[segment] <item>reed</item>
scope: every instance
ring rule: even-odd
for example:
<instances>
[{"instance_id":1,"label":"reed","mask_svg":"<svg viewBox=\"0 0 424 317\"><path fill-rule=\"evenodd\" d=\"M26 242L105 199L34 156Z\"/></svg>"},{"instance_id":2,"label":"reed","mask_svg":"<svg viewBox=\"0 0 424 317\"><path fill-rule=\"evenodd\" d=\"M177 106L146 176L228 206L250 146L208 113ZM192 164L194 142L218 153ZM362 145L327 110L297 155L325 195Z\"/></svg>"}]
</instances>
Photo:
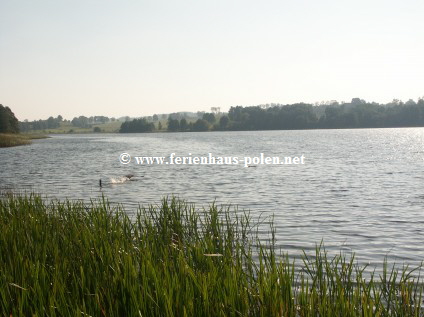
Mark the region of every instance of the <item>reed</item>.
<instances>
[{"instance_id":1,"label":"reed","mask_svg":"<svg viewBox=\"0 0 424 317\"><path fill-rule=\"evenodd\" d=\"M10 147L22 145L26 145L31 144L31 140L36 139L41 139L48 138L48 136L41 134L8 134L0 133L0 148L3 147Z\"/></svg>"},{"instance_id":2,"label":"reed","mask_svg":"<svg viewBox=\"0 0 424 317\"><path fill-rule=\"evenodd\" d=\"M161 204L140 208L136 215L130 218L120 206L111 205L105 198L87 203L75 201L49 201L36 195L22 196L10 195L0 201L0 313L9 316L257 316L423 316L422 303L423 285L416 276L420 268L398 270L385 264L381 274L366 275L363 268L356 264L354 258L341 254L330 258L322 246L317 246L315 256L305 254L301 263L296 263L286 255L281 255L275 246L275 230L270 222L269 239L258 239L258 222L253 222L248 213L217 207L214 203L200 211L193 205L175 198L163 199Z\"/></svg>"},{"instance_id":3,"label":"reed","mask_svg":"<svg viewBox=\"0 0 424 317\"><path fill-rule=\"evenodd\" d=\"M0 136L0 147L9 147L21 145L26 145L31 143L31 140L27 137L23 135L19 134L5 134L1 133Z\"/></svg>"}]
</instances>

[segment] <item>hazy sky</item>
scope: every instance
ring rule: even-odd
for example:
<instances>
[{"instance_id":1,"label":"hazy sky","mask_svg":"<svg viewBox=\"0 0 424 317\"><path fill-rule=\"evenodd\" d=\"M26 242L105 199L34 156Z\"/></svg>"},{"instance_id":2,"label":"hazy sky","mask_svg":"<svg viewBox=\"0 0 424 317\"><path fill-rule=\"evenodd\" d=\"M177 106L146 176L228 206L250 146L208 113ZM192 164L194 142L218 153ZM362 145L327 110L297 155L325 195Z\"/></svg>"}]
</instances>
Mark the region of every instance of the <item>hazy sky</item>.
<instances>
[{"instance_id":1,"label":"hazy sky","mask_svg":"<svg viewBox=\"0 0 424 317\"><path fill-rule=\"evenodd\" d=\"M369 101L388 102L395 98L403 100L416 99L424 95L424 0L378 1L306 0L252 1L213 0L123 1L57 0L45 1L0 0L0 103L11 108L20 120L43 119L61 114L67 120L79 115L138 116L181 111L209 111L211 107L217 106L224 110L236 105L254 105L273 102L278 103L312 102L329 100L348 101L355 96Z\"/></svg>"}]
</instances>

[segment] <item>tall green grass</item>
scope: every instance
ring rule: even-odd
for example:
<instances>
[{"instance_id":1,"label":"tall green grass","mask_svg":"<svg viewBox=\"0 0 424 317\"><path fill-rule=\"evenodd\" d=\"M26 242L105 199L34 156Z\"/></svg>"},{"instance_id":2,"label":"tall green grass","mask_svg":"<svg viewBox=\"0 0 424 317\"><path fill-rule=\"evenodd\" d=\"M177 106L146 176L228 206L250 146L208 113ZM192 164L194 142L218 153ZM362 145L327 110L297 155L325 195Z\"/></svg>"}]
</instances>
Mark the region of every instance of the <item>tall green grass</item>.
<instances>
[{"instance_id":1,"label":"tall green grass","mask_svg":"<svg viewBox=\"0 0 424 317\"><path fill-rule=\"evenodd\" d=\"M213 204L201 211L183 201L174 198L164 199L160 205L143 208L131 219L121 208L110 205L106 199L89 203L65 201L48 201L36 196L10 196L0 201L0 315L5 316L266 316L423 316L422 299L423 285L408 268L399 271L385 264L381 274L364 274L364 268L356 265L354 259L341 255L329 257L323 248L317 247L314 257L305 254L302 264L291 262L286 254L282 256L274 246L274 228L270 224L270 240L260 240L257 234L257 223L252 221L248 213L237 213L227 209L221 209Z\"/></svg>"}]
</instances>

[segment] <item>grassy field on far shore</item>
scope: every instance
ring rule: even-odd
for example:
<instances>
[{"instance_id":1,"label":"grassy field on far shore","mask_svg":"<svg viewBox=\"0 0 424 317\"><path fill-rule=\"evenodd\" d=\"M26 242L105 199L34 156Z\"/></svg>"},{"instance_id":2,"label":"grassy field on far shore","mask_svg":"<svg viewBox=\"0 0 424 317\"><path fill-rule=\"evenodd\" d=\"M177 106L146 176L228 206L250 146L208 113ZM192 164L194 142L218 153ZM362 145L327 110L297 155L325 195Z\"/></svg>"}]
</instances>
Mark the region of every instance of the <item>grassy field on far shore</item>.
<instances>
[{"instance_id":1,"label":"grassy field on far shore","mask_svg":"<svg viewBox=\"0 0 424 317\"><path fill-rule=\"evenodd\" d=\"M79 133L93 133L95 128L99 128L101 133L114 133L119 132L120 127L123 122L117 121L113 121L115 122L110 122L102 124L95 124L91 126L93 127L87 128L81 128L73 126L70 122L61 122L60 127L52 129L38 130L31 130L32 133L49 134L56 134Z\"/></svg>"},{"instance_id":2,"label":"grassy field on far shore","mask_svg":"<svg viewBox=\"0 0 424 317\"><path fill-rule=\"evenodd\" d=\"M201 210L179 199L164 199L160 205L149 205L130 218L119 206L111 205L105 198L88 204L77 201L48 201L35 195L19 196L9 195L0 199L0 310L4 316L423 316L422 300L423 284L416 278L419 268L398 270L385 265L381 274L366 274L353 258L343 255L329 257L323 247L317 247L315 255L304 256L303 261L295 263L276 249L274 242L275 232L271 222L269 229L269 238L263 241L257 237L258 223L253 221L248 214L219 208L213 204Z\"/></svg>"}]
</instances>

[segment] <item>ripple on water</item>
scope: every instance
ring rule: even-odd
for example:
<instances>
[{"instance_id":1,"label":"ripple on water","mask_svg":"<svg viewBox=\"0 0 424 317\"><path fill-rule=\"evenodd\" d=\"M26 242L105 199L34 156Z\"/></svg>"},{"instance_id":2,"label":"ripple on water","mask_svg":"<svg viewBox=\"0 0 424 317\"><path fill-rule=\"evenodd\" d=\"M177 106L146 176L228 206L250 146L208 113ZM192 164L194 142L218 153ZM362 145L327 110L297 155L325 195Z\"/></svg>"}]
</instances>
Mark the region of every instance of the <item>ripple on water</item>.
<instances>
[{"instance_id":1,"label":"ripple on water","mask_svg":"<svg viewBox=\"0 0 424 317\"><path fill-rule=\"evenodd\" d=\"M215 201L219 204L231 205L250 210L254 219L274 215L277 241L278 246L296 256L301 255L301 248L310 253L323 240L328 251L335 255L341 250L354 251L361 263L382 263L385 256L398 262L418 263L423 260L424 189L422 185L424 176L424 128L408 129L387 129L233 132L115 135L74 135L54 136L50 139L35 141L31 146L1 149L0 187L21 191L34 191L54 197L88 200L105 194L112 202L123 203L129 212L135 212L139 204L158 203L162 197L173 194L202 206ZM118 157L124 152L140 156L168 156L171 152L180 155L206 155L210 153L216 156L258 156L260 152L270 156L294 156L305 155L305 165L258 165L254 168L246 168L241 165L153 165L119 164ZM99 179L121 178L129 173L134 174L134 180L117 184L108 184L100 190L98 185ZM267 230L263 229L262 234L267 235Z\"/></svg>"}]
</instances>

